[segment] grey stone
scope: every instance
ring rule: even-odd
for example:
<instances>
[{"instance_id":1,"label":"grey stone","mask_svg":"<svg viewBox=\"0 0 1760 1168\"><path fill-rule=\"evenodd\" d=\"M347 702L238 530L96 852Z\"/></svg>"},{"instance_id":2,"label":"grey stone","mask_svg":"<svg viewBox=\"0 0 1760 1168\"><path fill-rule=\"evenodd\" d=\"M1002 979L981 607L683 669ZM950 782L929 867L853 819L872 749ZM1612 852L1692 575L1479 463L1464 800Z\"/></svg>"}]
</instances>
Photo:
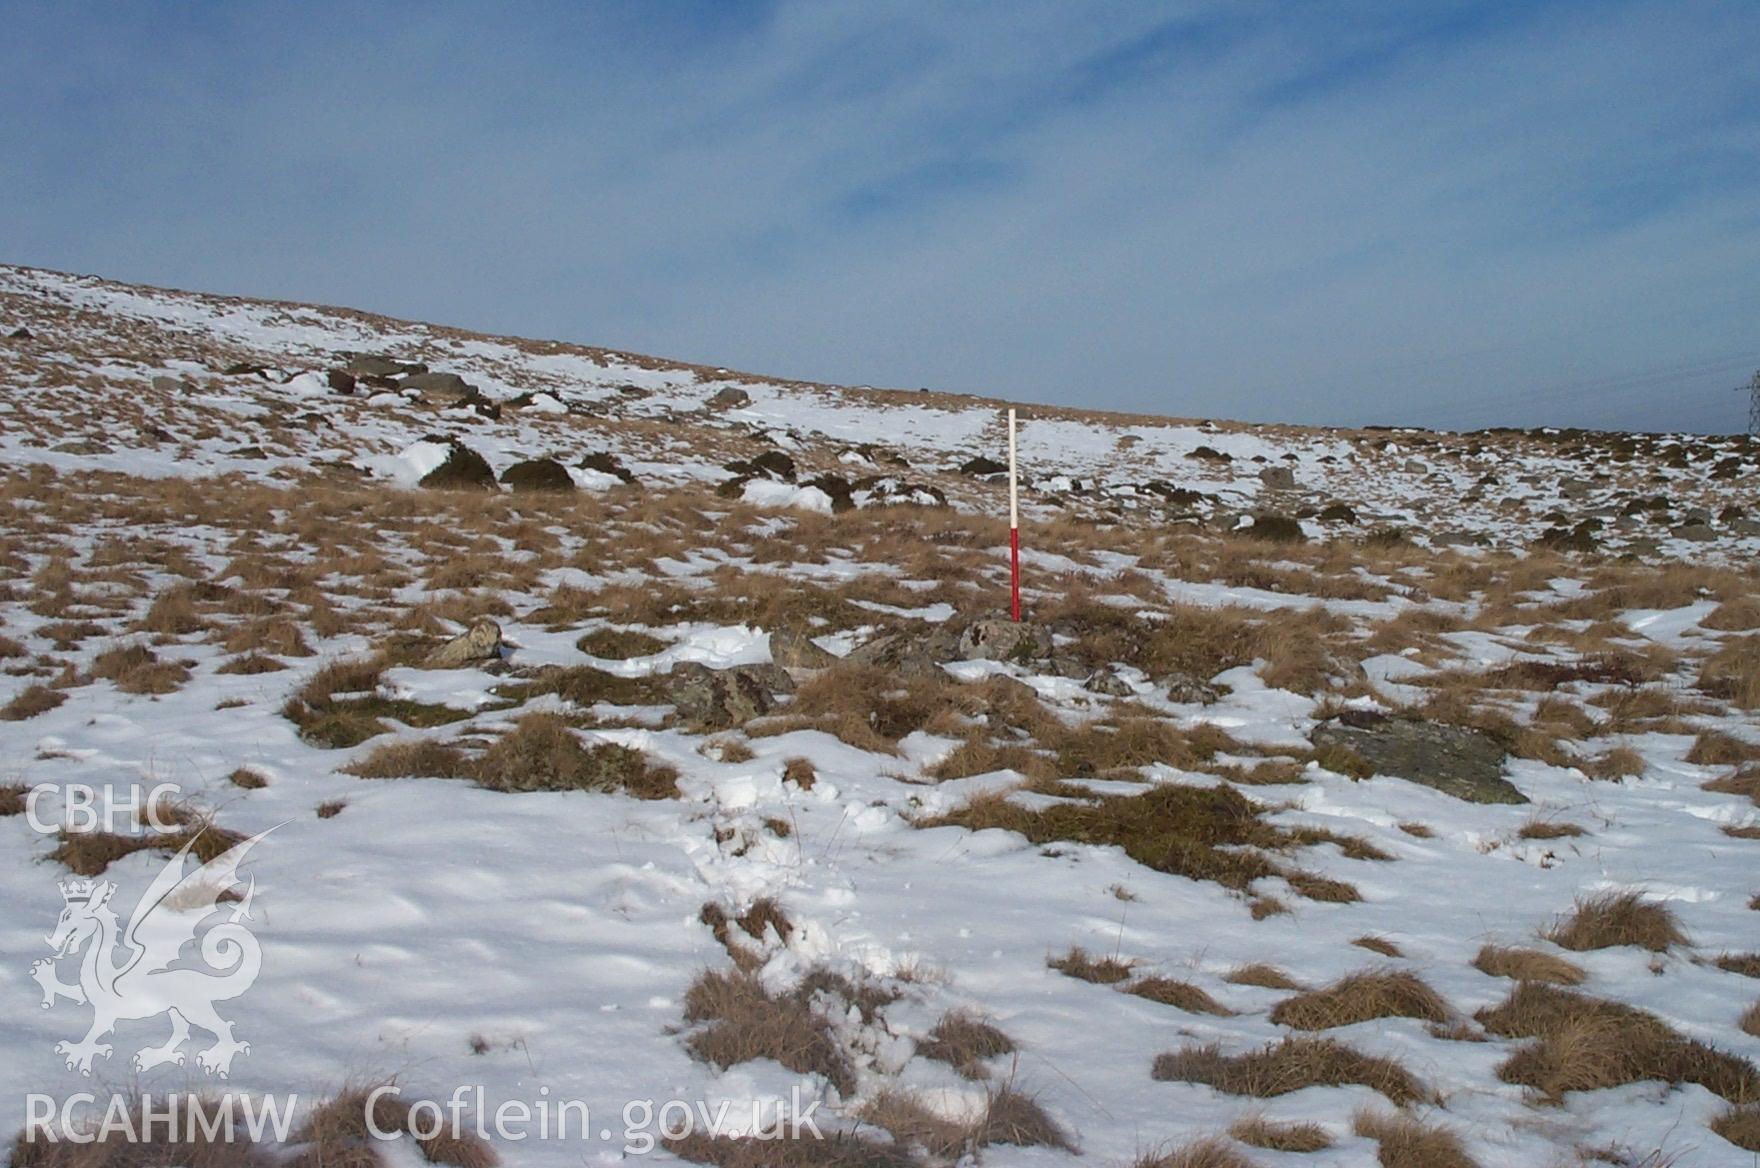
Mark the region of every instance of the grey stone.
<instances>
[{"instance_id":1,"label":"grey stone","mask_svg":"<svg viewBox=\"0 0 1760 1168\"><path fill-rule=\"evenodd\" d=\"M483 457L468 447L454 440L444 461L420 480L419 485L426 488L447 489L494 489L496 484L494 472Z\"/></svg>"},{"instance_id":2,"label":"grey stone","mask_svg":"<svg viewBox=\"0 0 1760 1168\"><path fill-rule=\"evenodd\" d=\"M191 389L190 384L181 379L163 375L156 375L151 378L151 385L154 390L167 393L188 393Z\"/></svg>"},{"instance_id":3,"label":"grey stone","mask_svg":"<svg viewBox=\"0 0 1760 1168\"><path fill-rule=\"evenodd\" d=\"M417 391L424 403L446 407L456 406L472 402L481 396L478 390L456 374L448 373L424 372L403 377L397 384L400 391Z\"/></svg>"},{"instance_id":4,"label":"grey stone","mask_svg":"<svg viewBox=\"0 0 1760 1168\"><path fill-rule=\"evenodd\" d=\"M778 665L788 669L821 669L832 665L839 661L837 657L814 643L807 632L797 628L785 627L770 631L769 644L773 661Z\"/></svg>"},{"instance_id":5,"label":"grey stone","mask_svg":"<svg viewBox=\"0 0 1760 1168\"><path fill-rule=\"evenodd\" d=\"M1706 524L1701 522L1694 522L1673 528L1671 533L1673 537L1691 542L1706 542L1714 540L1716 536L1714 530Z\"/></svg>"},{"instance_id":6,"label":"grey stone","mask_svg":"<svg viewBox=\"0 0 1760 1168\"><path fill-rule=\"evenodd\" d=\"M1212 704L1221 698L1228 690L1211 682L1187 673L1172 673L1153 679L1153 683L1167 692L1169 702L1185 704Z\"/></svg>"},{"instance_id":7,"label":"grey stone","mask_svg":"<svg viewBox=\"0 0 1760 1168\"><path fill-rule=\"evenodd\" d=\"M750 404L750 395L744 390L730 386L722 389L708 399L705 404L707 408L717 410L740 408Z\"/></svg>"},{"instance_id":8,"label":"grey stone","mask_svg":"<svg viewBox=\"0 0 1760 1168\"><path fill-rule=\"evenodd\" d=\"M448 641L430 653L423 663L425 668L442 669L460 668L476 662L497 659L500 654L502 639L500 627L494 620L483 618L474 623L467 632Z\"/></svg>"},{"instance_id":9,"label":"grey stone","mask_svg":"<svg viewBox=\"0 0 1760 1168\"><path fill-rule=\"evenodd\" d=\"M1259 478L1262 484L1269 490L1280 491L1296 489L1297 484L1293 470L1287 467L1267 467L1259 472Z\"/></svg>"},{"instance_id":10,"label":"grey stone","mask_svg":"<svg viewBox=\"0 0 1760 1168\"><path fill-rule=\"evenodd\" d=\"M1084 684L1090 691L1113 697L1131 697L1135 692L1126 681L1110 668L1103 668L1090 675Z\"/></svg>"},{"instance_id":11,"label":"grey stone","mask_svg":"<svg viewBox=\"0 0 1760 1168\"><path fill-rule=\"evenodd\" d=\"M426 366L419 363L405 362L374 354L359 354L352 357L343 368L355 377L378 377L387 378L426 373Z\"/></svg>"},{"instance_id":12,"label":"grey stone","mask_svg":"<svg viewBox=\"0 0 1760 1168\"><path fill-rule=\"evenodd\" d=\"M517 492L545 491L552 492L573 492L577 486L566 468L554 459L541 458L519 461L507 467L500 477L500 482Z\"/></svg>"},{"instance_id":13,"label":"grey stone","mask_svg":"<svg viewBox=\"0 0 1760 1168\"><path fill-rule=\"evenodd\" d=\"M960 660L1010 661L1020 663L1041 660L1049 655L1052 647L1052 637L1048 628L1028 622L1014 622L1005 617L978 619L966 627L958 636L957 651Z\"/></svg>"},{"instance_id":14,"label":"grey stone","mask_svg":"<svg viewBox=\"0 0 1760 1168\"><path fill-rule=\"evenodd\" d=\"M921 630L905 630L881 634L851 651L844 659L850 663L867 665L908 675L933 675L941 672L940 664L957 658L959 646L959 632L946 625L937 625Z\"/></svg>"},{"instance_id":15,"label":"grey stone","mask_svg":"<svg viewBox=\"0 0 1760 1168\"><path fill-rule=\"evenodd\" d=\"M1503 745L1491 735L1470 728L1349 710L1341 716L1321 723L1311 736L1316 747L1336 747L1352 752L1377 774L1398 777L1468 802L1488 804L1524 804L1529 800L1501 774L1508 755Z\"/></svg>"},{"instance_id":16,"label":"grey stone","mask_svg":"<svg viewBox=\"0 0 1760 1168\"><path fill-rule=\"evenodd\" d=\"M697 663L682 663L661 679L668 685L668 695L677 708L679 717L691 727L701 730L730 729L769 712L776 707L778 695L793 692L793 683L784 668L771 664L742 665L723 669L713 669Z\"/></svg>"}]
</instances>

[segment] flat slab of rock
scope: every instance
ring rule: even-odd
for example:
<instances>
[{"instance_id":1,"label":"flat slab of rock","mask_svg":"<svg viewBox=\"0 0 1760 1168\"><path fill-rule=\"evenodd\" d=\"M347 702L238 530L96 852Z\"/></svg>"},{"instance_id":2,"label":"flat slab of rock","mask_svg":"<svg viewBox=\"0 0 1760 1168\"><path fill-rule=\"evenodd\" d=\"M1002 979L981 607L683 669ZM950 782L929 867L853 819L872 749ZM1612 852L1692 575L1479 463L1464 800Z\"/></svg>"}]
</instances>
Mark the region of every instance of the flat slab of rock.
<instances>
[{"instance_id":1,"label":"flat slab of rock","mask_svg":"<svg viewBox=\"0 0 1760 1168\"><path fill-rule=\"evenodd\" d=\"M1047 628L1028 622L1016 622L1004 617L976 619L961 632L957 645L959 659L967 660L1011 661L1021 663L1043 660L1051 653L1053 636Z\"/></svg>"},{"instance_id":2,"label":"flat slab of rock","mask_svg":"<svg viewBox=\"0 0 1760 1168\"><path fill-rule=\"evenodd\" d=\"M816 644L807 632L797 628L784 627L770 631L769 644L773 663L786 669L822 669L836 664L839 659L833 654Z\"/></svg>"},{"instance_id":3,"label":"flat slab of rock","mask_svg":"<svg viewBox=\"0 0 1760 1168\"><path fill-rule=\"evenodd\" d=\"M698 730L733 729L776 708L778 695L792 692L795 686L785 669L773 664L757 664L718 669L687 662L678 665L661 679L667 686L668 696L676 706L681 720Z\"/></svg>"},{"instance_id":4,"label":"flat slab of rock","mask_svg":"<svg viewBox=\"0 0 1760 1168\"><path fill-rule=\"evenodd\" d=\"M1351 711L1320 724L1311 736L1315 746L1343 748L1357 755L1377 774L1398 777L1468 802L1487 804L1523 804L1529 801L1502 773L1508 755L1501 742L1489 735L1473 729L1411 719L1396 718L1360 711Z\"/></svg>"},{"instance_id":5,"label":"flat slab of rock","mask_svg":"<svg viewBox=\"0 0 1760 1168\"><path fill-rule=\"evenodd\" d=\"M425 668L442 669L461 668L480 661L492 660L499 657L502 643L502 634L499 626L495 621L485 618L478 621L465 633L448 641L432 652L423 662Z\"/></svg>"}]
</instances>

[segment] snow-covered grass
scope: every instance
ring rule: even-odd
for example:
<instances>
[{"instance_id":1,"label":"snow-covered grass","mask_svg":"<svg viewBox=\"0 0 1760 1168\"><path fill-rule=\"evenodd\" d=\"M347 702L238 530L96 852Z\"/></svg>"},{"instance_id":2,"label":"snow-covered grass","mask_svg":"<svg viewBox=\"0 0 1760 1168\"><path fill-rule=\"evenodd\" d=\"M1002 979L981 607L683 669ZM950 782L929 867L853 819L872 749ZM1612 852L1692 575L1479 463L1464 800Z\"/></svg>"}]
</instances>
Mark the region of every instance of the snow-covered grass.
<instances>
[{"instance_id":1,"label":"snow-covered grass","mask_svg":"<svg viewBox=\"0 0 1760 1168\"><path fill-rule=\"evenodd\" d=\"M1639 559L1527 546L1552 497L1522 479L1559 473L1551 439L1357 434L1036 419L1023 449L1079 480L1183 478L1257 508L1263 492L1192 449L1281 464L1425 528L1397 541L1303 517L1309 540L1287 544L1074 490L1029 509L1026 606L1050 647L991 659L959 650L959 633L1006 602L1006 530L987 511L995 490L947 467L993 435L970 401L909 402L714 374L595 350L532 346L307 309L187 298L9 270L0 302L38 335L11 351L0 470L0 837L0 981L7 1052L0 1093L214 1087L194 1065L133 1074L126 1059L167 1024L124 1022L93 1080L67 1068L55 1045L83 1031L75 1005L44 1011L30 969L57 914L55 880L85 872L135 895L178 847L265 836L248 863L263 972L225 1011L252 1048L232 1063L231 1087L320 1099L393 1078L423 1099L481 1085L485 1102L586 1099L613 1130L628 1101L675 1099L774 1117L803 1086L835 1136L780 1146L696 1135L650 1153L726 1164L1011 1163L1554 1165L1597 1151L1685 1166L1745 1163L1755 1108L1760 589L1752 539L1723 519L1690 559L1665 539ZM1509 752L1503 771L1528 804L1467 804L1311 740L1322 720L1379 713L1483 730ZM326 368L340 347L388 351L461 368L503 399L540 388L555 403L491 420L212 370L222 358ZM616 451L640 485L603 470L572 494L416 489L427 430L466 436L501 470L514 456ZM809 657L766 713L703 730L679 715L681 666L768 666L780 644ZM953 502L833 510L808 475L885 457L855 449L881 435ZM160 782L182 788L172 831L76 832L54 798L26 817L29 792L88 783L123 798ZM1621 471L1733 507L1736 493L1705 461L1642 445ZM623 1142L581 1138L495 1144L507 1163L611 1163ZM484 617L499 623L503 656L457 668L425 668L432 649ZM1476 441L1490 450L1513 509L1456 499ZM722 462L786 448L796 477L741 482ZM1503 546L1441 546L1449 515ZM736 381L750 404L706 411L708 396ZM1355 489L1396 456L1426 467ZM189 378L195 390L151 387L149 373Z\"/></svg>"}]
</instances>

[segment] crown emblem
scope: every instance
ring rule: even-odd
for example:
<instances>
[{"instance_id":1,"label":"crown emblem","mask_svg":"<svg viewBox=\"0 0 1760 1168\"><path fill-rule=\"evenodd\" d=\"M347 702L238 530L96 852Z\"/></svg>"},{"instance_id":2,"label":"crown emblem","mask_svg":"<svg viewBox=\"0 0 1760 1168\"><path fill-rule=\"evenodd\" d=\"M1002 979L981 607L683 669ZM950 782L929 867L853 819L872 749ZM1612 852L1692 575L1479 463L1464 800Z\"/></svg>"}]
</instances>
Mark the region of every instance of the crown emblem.
<instances>
[{"instance_id":1,"label":"crown emblem","mask_svg":"<svg viewBox=\"0 0 1760 1168\"><path fill-rule=\"evenodd\" d=\"M98 890L98 885L92 880L81 878L59 881L59 886L65 903L70 905L88 903L93 899Z\"/></svg>"}]
</instances>

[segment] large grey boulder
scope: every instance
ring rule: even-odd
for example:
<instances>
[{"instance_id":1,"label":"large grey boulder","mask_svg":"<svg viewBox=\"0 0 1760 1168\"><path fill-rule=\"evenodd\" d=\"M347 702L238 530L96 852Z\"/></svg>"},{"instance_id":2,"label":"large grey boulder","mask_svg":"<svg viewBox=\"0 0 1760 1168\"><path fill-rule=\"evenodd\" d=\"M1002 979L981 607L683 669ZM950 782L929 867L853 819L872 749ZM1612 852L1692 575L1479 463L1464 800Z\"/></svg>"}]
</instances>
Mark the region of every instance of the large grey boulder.
<instances>
[{"instance_id":1,"label":"large grey boulder","mask_svg":"<svg viewBox=\"0 0 1760 1168\"><path fill-rule=\"evenodd\" d=\"M546 491L553 492L573 492L576 488L576 484L566 468L553 459L541 458L520 461L509 466L500 477L500 482L516 492Z\"/></svg>"},{"instance_id":2,"label":"large grey boulder","mask_svg":"<svg viewBox=\"0 0 1760 1168\"><path fill-rule=\"evenodd\" d=\"M786 669L819 669L831 666L839 660L836 656L815 643L807 632L798 628L784 627L769 632L769 643L773 663Z\"/></svg>"},{"instance_id":3,"label":"large grey boulder","mask_svg":"<svg viewBox=\"0 0 1760 1168\"><path fill-rule=\"evenodd\" d=\"M482 661L494 660L500 656L502 637L499 625L491 619L485 618L479 620L465 633L448 641L433 651L423 662L424 668L439 669L461 668Z\"/></svg>"},{"instance_id":4,"label":"large grey boulder","mask_svg":"<svg viewBox=\"0 0 1760 1168\"><path fill-rule=\"evenodd\" d=\"M481 396L479 390L456 374L439 372L423 372L404 377L397 383L400 390L417 392L424 403L444 407L450 407L474 402Z\"/></svg>"},{"instance_id":5,"label":"large grey boulder","mask_svg":"<svg viewBox=\"0 0 1760 1168\"><path fill-rule=\"evenodd\" d=\"M714 410L741 408L750 404L750 395L745 390L730 386L722 389L706 400L705 407Z\"/></svg>"},{"instance_id":6,"label":"large grey boulder","mask_svg":"<svg viewBox=\"0 0 1760 1168\"><path fill-rule=\"evenodd\" d=\"M715 730L733 728L770 712L778 703L778 695L793 692L793 682L785 670L775 664L755 664L716 669L689 662L678 665L661 679L681 719L695 730Z\"/></svg>"},{"instance_id":7,"label":"large grey boulder","mask_svg":"<svg viewBox=\"0 0 1760 1168\"><path fill-rule=\"evenodd\" d=\"M884 633L855 648L844 659L851 663L871 666L905 675L938 675L942 663L958 659L960 630L944 624Z\"/></svg>"},{"instance_id":8,"label":"large grey boulder","mask_svg":"<svg viewBox=\"0 0 1760 1168\"><path fill-rule=\"evenodd\" d=\"M1266 467L1259 472L1259 479L1266 489L1274 491L1288 491L1296 489L1297 484L1293 470L1287 467Z\"/></svg>"},{"instance_id":9,"label":"large grey boulder","mask_svg":"<svg viewBox=\"0 0 1760 1168\"><path fill-rule=\"evenodd\" d=\"M1414 719L1390 717L1366 711L1350 711L1320 724L1311 737L1316 747L1340 749L1358 757L1374 774L1396 776L1468 802L1488 804L1523 804L1529 801L1502 773L1508 753L1495 737L1477 730Z\"/></svg>"},{"instance_id":10,"label":"large grey boulder","mask_svg":"<svg viewBox=\"0 0 1760 1168\"><path fill-rule=\"evenodd\" d=\"M1004 617L976 619L960 633L957 643L958 658L962 660L985 660L1024 663L1041 660L1049 656L1052 648L1052 634L1047 628L1028 622L1016 622Z\"/></svg>"},{"instance_id":11,"label":"large grey boulder","mask_svg":"<svg viewBox=\"0 0 1760 1168\"><path fill-rule=\"evenodd\" d=\"M443 462L419 481L419 486L436 489L495 489L496 478L492 469L482 456L456 440L450 440L448 455Z\"/></svg>"},{"instance_id":12,"label":"large grey boulder","mask_svg":"<svg viewBox=\"0 0 1760 1168\"><path fill-rule=\"evenodd\" d=\"M426 372L426 365L418 363L406 362L375 354L357 354L350 359L344 367L345 371L357 377L367 377L390 378Z\"/></svg>"}]
</instances>

